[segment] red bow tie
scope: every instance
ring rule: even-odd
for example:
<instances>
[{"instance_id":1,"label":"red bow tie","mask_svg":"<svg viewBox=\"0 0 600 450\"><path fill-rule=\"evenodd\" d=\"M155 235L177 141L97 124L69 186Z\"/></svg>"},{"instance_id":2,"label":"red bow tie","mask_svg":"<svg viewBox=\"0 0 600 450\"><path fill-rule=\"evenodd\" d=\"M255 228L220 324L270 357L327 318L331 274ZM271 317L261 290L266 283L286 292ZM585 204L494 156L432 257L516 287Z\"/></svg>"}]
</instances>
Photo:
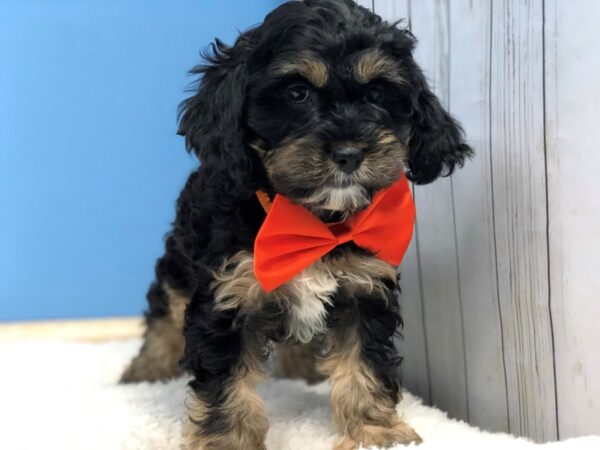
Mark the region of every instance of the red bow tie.
<instances>
[{"instance_id":1,"label":"red bow tie","mask_svg":"<svg viewBox=\"0 0 600 450\"><path fill-rule=\"evenodd\" d=\"M263 198L259 194L259 199L268 212L255 240L254 251L254 269L256 277L267 293L284 284L337 246L351 241L360 247L372 252L375 256L393 265L400 265L412 237L415 214L415 208L407 179L403 175L400 180L388 188L376 193L369 207L353 215L342 223L328 224L322 222L303 206L293 204L284 196L276 195L272 205L268 206Z\"/></svg>"}]
</instances>

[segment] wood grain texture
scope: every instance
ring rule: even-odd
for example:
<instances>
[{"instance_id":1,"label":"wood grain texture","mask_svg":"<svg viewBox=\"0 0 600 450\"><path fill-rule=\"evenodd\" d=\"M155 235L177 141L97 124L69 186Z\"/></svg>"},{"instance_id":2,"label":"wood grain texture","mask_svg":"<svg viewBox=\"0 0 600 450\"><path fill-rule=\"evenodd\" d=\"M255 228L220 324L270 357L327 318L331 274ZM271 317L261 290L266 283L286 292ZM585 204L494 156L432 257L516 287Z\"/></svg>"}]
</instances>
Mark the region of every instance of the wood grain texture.
<instances>
[{"instance_id":1,"label":"wood grain texture","mask_svg":"<svg viewBox=\"0 0 600 450\"><path fill-rule=\"evenodd\" d=\"M544 145L543 58L543 0L507 0L492 3L491 90L490 103L491 125L491 170L493 178L493 200L499 295L508 391L509 424L511 432L541 441L557 438L552 332L549 307L545 158Z\"/></svg>"},{"instance_id":2,"label":"wood grain texture","mask_svg":"<svg viewBox=\"0 0 600 450\"><path fill-rule=\"evenodd\" d=\"M431 402L458 418L469 420L463 319L460 292L451 178L445 178L427 186L415 187L415 199L417 207L418 244L421 280L430 382ZM413 1L411 13L411 30L421 41L414 56L427 75L435 92L447 107L450 97L450 52L449 1L423 0L418 2L418 8Z\"/></svg>"},{"instance_id":3,"label":"wood grain texture","mask_svg":"<svg viewBox=\"0 0 600 450\"><path fill-rule=\"evenodd\" d=\"M600 86L597 75L600 65L600 31L597 26L597 19L600 15L600 2L593 0L575 2L564 0L545 0L545 28L546 140L547 144L551 307L554 326L559 430L561 438L600 433L600 361L597 354L600 341L600 281L598 274L600 255L600 161L596 136L600 114Z\"/></svg>"},{"instance_id":4,"label":"wood grain texture","mask_svg":"<svg viewBox=\"0 0 600 450\"><path fill-rule=\"evenodd\" d=\"M488 430L508 431L507 394L496 273L496 252L494 240L490 128L490 88L491 0L452 0L450 4L450 111L463 125L467 138L477 155L452 177L460 288L463 309L466 367L468 382L467 390L470 418L471 423Z\"/></svg>"}]
</instances>

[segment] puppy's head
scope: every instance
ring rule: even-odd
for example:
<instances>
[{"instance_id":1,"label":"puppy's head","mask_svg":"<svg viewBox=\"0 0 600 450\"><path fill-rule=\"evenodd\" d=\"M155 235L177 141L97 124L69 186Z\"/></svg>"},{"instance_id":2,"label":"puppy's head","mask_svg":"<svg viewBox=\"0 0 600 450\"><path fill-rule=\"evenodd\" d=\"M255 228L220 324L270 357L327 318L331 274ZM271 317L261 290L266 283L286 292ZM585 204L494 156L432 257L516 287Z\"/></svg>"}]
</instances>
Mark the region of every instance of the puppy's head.
<instances>
[{"instance_id":1,"label":"puppy's head","mask_svg":"<svg viewBox=\"0 0 600 450\"><path fill-rule=\"evenodd\" d=\"M232 48L217 41L207 64L196 69L203 77L197 94L183 103L179 132L186 136L187 147L194 149L208 169L223 182L236 187L268 187L298 203L305 205L323 218L334 217L365 208L375 192L394 183L404 171L415 183L427 183L444 174L448 174L472 152L464 142L460 127L441 106L429 88L421 71L413 60L414 38L409 32L387 23L350 0L304 0L285 3L267 16L263 24L241 35Z\"/></svg>"}]
</instances>

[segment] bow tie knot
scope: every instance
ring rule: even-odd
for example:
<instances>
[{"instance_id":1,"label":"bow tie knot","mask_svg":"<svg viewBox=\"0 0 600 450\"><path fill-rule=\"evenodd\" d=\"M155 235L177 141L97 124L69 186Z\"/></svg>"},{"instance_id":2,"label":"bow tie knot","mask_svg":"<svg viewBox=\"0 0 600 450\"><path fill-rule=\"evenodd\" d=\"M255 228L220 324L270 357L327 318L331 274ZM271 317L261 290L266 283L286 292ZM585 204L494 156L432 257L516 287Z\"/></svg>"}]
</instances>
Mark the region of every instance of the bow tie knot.
<instances>
[{"instance_id":1,"label":"bow tie knot","mask_svg":"<svg viewBox=\"0 0 600 450\"><path fill-rule=\"evenodd\" d=\"M353 239L353 230L347 226L343 223L338 223L328 226L333 235L337 240L339 246L350 241Z\"/></svg>"}]
</instances>

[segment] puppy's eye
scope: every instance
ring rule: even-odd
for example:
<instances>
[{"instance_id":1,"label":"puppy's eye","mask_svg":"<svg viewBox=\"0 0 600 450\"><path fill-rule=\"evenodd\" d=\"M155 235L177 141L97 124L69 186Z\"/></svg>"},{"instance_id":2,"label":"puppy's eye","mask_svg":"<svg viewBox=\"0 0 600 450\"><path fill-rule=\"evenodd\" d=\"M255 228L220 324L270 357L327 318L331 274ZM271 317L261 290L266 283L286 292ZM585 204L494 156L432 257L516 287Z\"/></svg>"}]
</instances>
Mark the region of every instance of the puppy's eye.
<instances>
[{"instance_id":1,"label":"puppy's eye","mask_svg":"<svg viewBox=\"0 0 600 450\"><path fill-rule=\"evenodd\" d=\"M288 90L288 97L293 101L300 104L305 103L310 99L310 90L308 86L304 84L293 84Z\"/></svg>"},{"instance_id":2,"label":"puppy's eye","mask_svg":"<svg viewBox=\"0 0 600 450\"><path fill-rule=\"evenodd\" d=\"M381 105L385 99L385 94L384 89L380 86L376 85L368 86L365 96L366 100L371 103L378 105Z\"/></svg>"}]
</instances>

